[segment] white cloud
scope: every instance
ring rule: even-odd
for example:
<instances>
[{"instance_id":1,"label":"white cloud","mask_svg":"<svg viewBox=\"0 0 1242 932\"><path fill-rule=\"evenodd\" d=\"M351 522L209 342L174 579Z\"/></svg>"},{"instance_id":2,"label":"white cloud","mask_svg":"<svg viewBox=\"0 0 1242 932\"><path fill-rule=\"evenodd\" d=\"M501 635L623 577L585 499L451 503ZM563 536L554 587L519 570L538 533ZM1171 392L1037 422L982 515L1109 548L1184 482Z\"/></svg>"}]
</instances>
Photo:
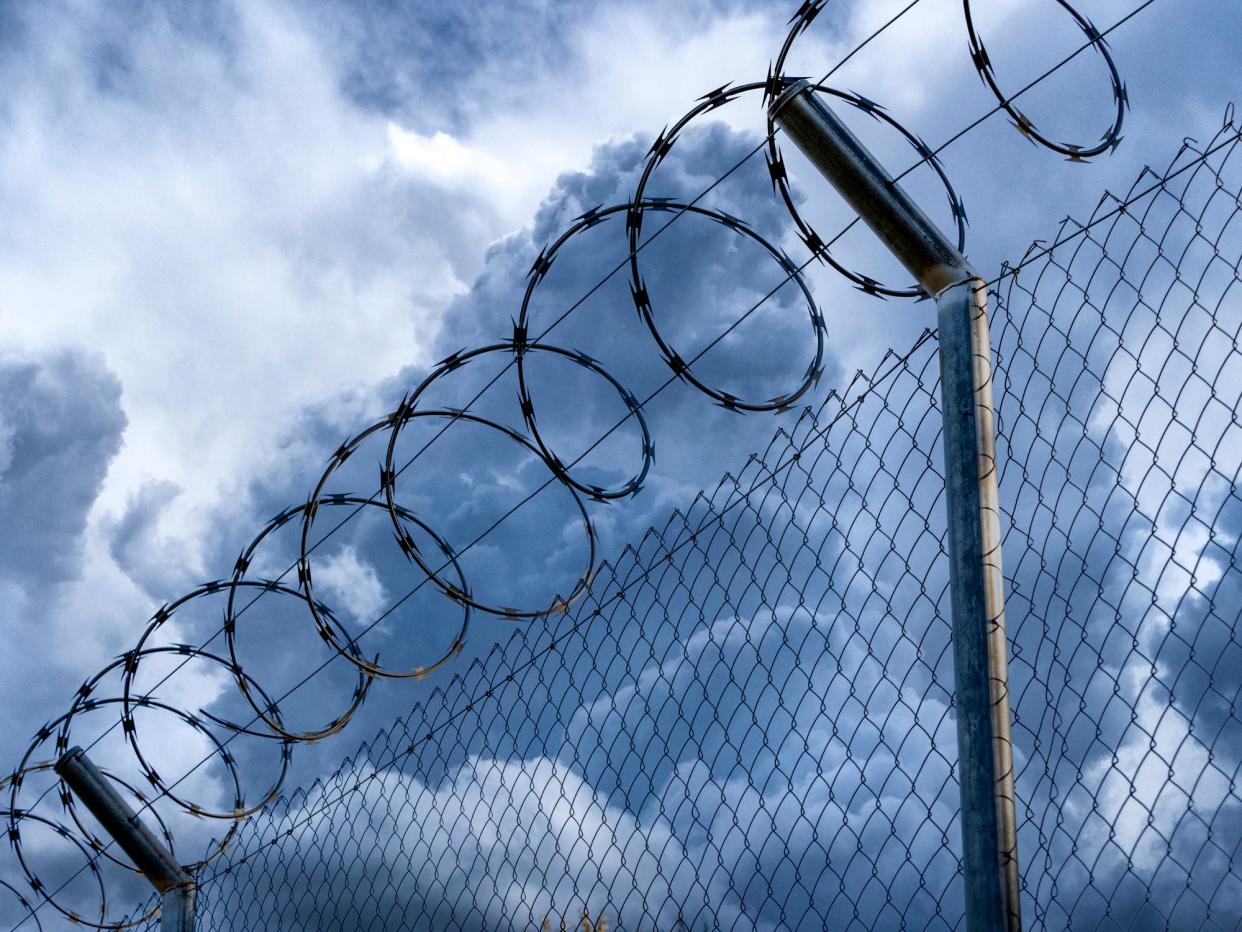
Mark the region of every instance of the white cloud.
<instances>
[{"instance_id":1,"label":"white cloud","mask_svg":"<svg viewBox=\"0 0 1242 932\"><path fill-rule=\"evenodd\" d=\"M389 604L389 596L372 565L360 556L353 546L345 545L316 561L314 571L317 588L322 588L327 602L336 610L348 614L361 624L370 624Z\"/></svg>"},{"instance_id":2,"label":"white cloud","mask_svg":"<svg viewBox=\"0 0 1242 932\"><path fill-rule=\"evenodd\" d=\"M389 145L395 158L403 168L419 176L433 179L444 184L461 185L482 182L490 186L500 186L510 174L501 160L486 152L466 145L447 133L439 132L424 136L390 122L387 128Z\"/></svg>"}]
</instances>

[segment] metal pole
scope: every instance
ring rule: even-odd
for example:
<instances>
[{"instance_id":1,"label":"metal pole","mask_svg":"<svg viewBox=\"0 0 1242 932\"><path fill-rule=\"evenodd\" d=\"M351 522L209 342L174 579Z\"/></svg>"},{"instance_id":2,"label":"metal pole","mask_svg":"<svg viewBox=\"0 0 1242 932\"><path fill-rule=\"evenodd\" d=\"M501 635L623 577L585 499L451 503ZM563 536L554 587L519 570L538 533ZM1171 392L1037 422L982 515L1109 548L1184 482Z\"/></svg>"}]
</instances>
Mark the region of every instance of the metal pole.
<instances>
[{"instance_id":1,"label":"metal pole","mask_svg":"<svg viewBox=\"0 0 1242 932\"><path fill-rule=\"evenodd\" d=\"M957 250L836 115L815 94L811 82L799 81L787 88L769 107L769 114L937 302L941 373L949 559L967 928L972 932L1020 932L1019 885L1001 551L1001 528L995 452L995 424L986 286Z\"/></svg>"},{"instance_id":2,"label":"metal pole","mask_svg":"<svg viewBox=\"0 0 1242 932\"><path fill-rule=\"evenodd\" d=\"M173 856L119 795L112 783L89 759L81 748L73 747L60 758L55 767L57 773L162 896L160 926L161 932L193 932L195 924L195 887L193 879L178 865Z\"/></svg>"},{"instance_id":3,"label":"metal pole","mask_svg":"<svg viewBox=\"0 0 1242 932\"><path fill-rule=\"evenodd\" d=\"M1016 824L1001 555L1001 526L996 470L992 377L986 285L977 280L950 287L937 298L944 427L951 597L953 615L955 688L969 928L1019 931L1020 925ZM972 883L971 874L978 872L978 882Z\"/></svg>"}]
</instances>

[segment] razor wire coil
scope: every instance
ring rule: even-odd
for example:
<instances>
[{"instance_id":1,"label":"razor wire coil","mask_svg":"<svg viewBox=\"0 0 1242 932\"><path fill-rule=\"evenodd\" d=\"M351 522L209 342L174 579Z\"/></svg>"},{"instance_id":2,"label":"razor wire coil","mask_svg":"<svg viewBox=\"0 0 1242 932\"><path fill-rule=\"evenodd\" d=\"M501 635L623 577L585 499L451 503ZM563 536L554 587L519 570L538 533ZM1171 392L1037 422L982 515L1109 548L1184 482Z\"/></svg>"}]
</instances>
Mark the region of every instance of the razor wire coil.
<instances>
[{"instance_id":1,"label":"razor wire coil","mask_svg":"<svg viewBox=\"0 0 1242 932\"><path fill-rule=\"evenodd\" d=\"M641 487L655 456L642 404L597 361L583 354L529 338L529 300L560 249L573 236L615 215L624 215L633 301L673 377L696 387L719 405L737 411L784 411L803 398L820 377L825 349L825 321L801 274L814 258L828 263L863 290L876 295L915 296L918 290L892 288L836 262L826 243L798 213L771 125L767 137L769 174L812 256L804 263L795 262L737 218L690 203L647 196L647 184L688 123L754 90L767 97L784 85L783 63L795 37L807 29L825 3L803 3L767 81L716 89L656 140L647 158L636 193L628 203L589 210L536 258L511 340L451 355L391 414L340 447L308 502L270 521L240 556L231 579L205 584L155 614L135 648L86 682L67 713L39 732L14 774L3 782L10 792L9 836L28 881L40 898L75 921L101 928L122 928L141 919L118 921L109 918L104 895L97 921L58 904L23 856L20 822L36 817L18 804L24 776L47 768L33 755L54 736L57 751L67 749L74 717L102 709L120 708L119 722L140 769L156 793L193 815L233 822L216 855L225 850L242 818L263 808L279 795L295 743L322 739L341 730L364 701L374 677L422 677L448 663L463 647L472 610L510 618L536 619L563 612L588 592L595 572L595 533L581 496L599 502L631 496ZM568 595L554 595L548 605L522 608L481 602L473 596L453 547L395 497L397 470L393 455L399 430L421 416L445 419L450 427L464 421L500 432L535 455L572 497L582 517L590 552L589 563ZM648 212L692 213L723 225L761 246L805 297L815 344L814 360L790 390L768 399L743 399L706 383L663 335L639 263L643 219ZM357 511L376 504L375 497L320 496L328 478L362 440L386 429L391 437L379 487L401 550L436 587L463 607L463 623L447 654L405 670L391 670L363 656L356 642L312 591L310 529L322 506L345 504ZM302 601L322 640L358 669L358 682L344 711L322 727L295 731L283 725L278 703L240 663L235 644L238 593L251 588L258 592L246 607L272 592ZM641 464L630 479L612 490L578 482L542 436L526 377L527 356L552 353L598 375L616 390L641 432ZM142 752L134 709L156 710L172 716L206 739L236 790L231 809L215 811L175 792L186 775L172 781L158 774ZM206 720L229 734L222 742L199 716L135 691L133 685L141 662L164 654L204 660L228 672L256 717L245 724L202 713ZM519 378L519 408L529 436L464 410L417 409L418 395L433 381L488 353L509 353ZM209 644L143 647L177 608L190 600L227 591L228 605L223 631L228 657L207 651ZM254 552L268 533L300 517L302 530L297 589L275 581L245 578ZM272 740L279 745L279 768L271 785L254 800L246 800L228 743L241 735ZM919 154L918 164L930 164L946 188L960 248L965 245L965 210L932 150L871 100L827 86L826 78L814 87L883 122L903 136ZM1084 159L1115 147L1127 100L1101 33L1060 0L1107 62L1118 91L1117 121L1107 145L1072 149L1072 158ZM1000 103L1030 138L1055 151L1064 151L1042 137L980 70ZM123 695L101 699L93 695L107 676L120 670ZM967 1L965 8L973 61L988 59L974 28ZM95 860L108 852L86 831L89 871L98 876ZM434 555L429 558L415 542L410 526L432 539ZM62 783L59 796L72 816L74 807ZM146 812L150 801L126 784ZM880 31L916 5L909 4ZM441 578L447 570L456 581Z\"/></svg>"}]
</instances>

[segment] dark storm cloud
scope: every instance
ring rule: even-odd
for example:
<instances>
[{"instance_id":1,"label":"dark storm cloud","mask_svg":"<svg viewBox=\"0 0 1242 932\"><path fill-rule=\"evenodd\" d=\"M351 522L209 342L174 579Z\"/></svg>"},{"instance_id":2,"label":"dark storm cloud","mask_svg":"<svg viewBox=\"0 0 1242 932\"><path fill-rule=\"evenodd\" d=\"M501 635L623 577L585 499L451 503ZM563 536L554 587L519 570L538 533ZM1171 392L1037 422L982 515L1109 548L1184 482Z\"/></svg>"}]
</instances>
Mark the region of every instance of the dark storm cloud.
<instances>
[{"instance_id":1,"label":"dark storm cloud","mask_svg":"<svg viewBox=\"0 0 1242 932\"><path fill-rule=\"evenodd\" d=\"M22 528L22 534L6 534L0 545L0 574L21 585L44 585L72 580L79 575L83 549L82 533L110 463L119 448L127 421L121 407L121 386L99 357L80 352L64 352L43 358L0 358L0 396L5 400L0 416L0 520L7 528Z\"/></svg>"},{"instance_id":2,"label":"dark storm cloud","mask_svg":"<svg viewBox=\"0 0 1242 932\"><path fill-rule=\"evenodd\" d=\"M541 0L523 0L499 5L482 0L448 4L432 2L396 3L389 0L302 5L306 15L339 40L345 65L343 88L361 105L401 116L420 128L466 127L480 113L494 106L519 107L533 86L551 94L557 81L571 81L589 66L578 43L579 33L597 15L638 9L660 9L660 4L646 0L638 4L600 4L577 0L548 3ZM697 21L700 26L715 18L757 7L758 3L715 3L697 0L678 9L676 22ZM625 57L626 49L609 53Z\"/></svg>"},{"instance_id":3,"label":"dark storm cloud","mask_svg":"<svg viewBox=\"0 0 1242 932\"><path fill-rule=\"evenodd\" d=\"M460 121L479 106L471 97L480 94L505 94L505 87L478 80L483 72L502 67L516 85L543 72L549 62L562 61L571 53L564 30L581 15L581 4L550 5L531 0L497 6L485 2L397 4L383 0L369 0L360 4L315 5L310 12L340 30L350 50L346 57L350 64L344 83L347 90L361 103L391 112L410 112L429 125L438 125L445 116ZM438 88L438 99L429 100L424 88Z\"/></svg>"},{"instance_id":4,"label":"dark storm cloud","mask_svg":"<svg viewBox=\"0 0 1242 932\"><path fill-rule=\"evenodd\" d=\"M185 585L188 574L185 552L178 552L170 541L160 539L158 524L168 505L182 493L176 484L161 480L152 480L142 486L136 494L131 496L119 518L109 522L109 552L116 563L126 574L155 598L174 590L177 584Z\"/></svg>"},{"instance_id":5,"label":"dark storm cloud","mask_svg":"<svg viewBox=\"0 0 1242 932\"><path fill-rule=\"evenodd\" d=\"M6 529L0 544L0 612L4 625L4 649L0 653L0 700L4 706L5 744L15 756L35 729L66 701L64 668L73 669L79 650L95 636L94 624L107 614L114 593L98 590L83 600L80 591L94 582L85 540L89 518L110 463L120 447L127 422L121 406L121 386L98 355L75 351L0 357L0 524ZM17 922L17 902L6 892L0 898L0 921ZM0 871L9 882L21 876L7 848ZM66 629L65 617L75 620L75 628ZM14 755L6 767L17 766Z\"/></svg>"}]
</instances>

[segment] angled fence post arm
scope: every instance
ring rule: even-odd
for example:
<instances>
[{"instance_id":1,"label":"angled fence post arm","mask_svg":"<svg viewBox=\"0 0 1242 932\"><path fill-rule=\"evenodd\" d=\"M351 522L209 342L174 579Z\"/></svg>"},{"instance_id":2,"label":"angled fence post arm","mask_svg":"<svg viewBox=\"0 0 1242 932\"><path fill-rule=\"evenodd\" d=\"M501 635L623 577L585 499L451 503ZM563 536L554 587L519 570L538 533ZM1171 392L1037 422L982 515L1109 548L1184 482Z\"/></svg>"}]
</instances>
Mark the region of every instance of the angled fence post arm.
<instances>
[{"instance_id":1,"label":"angled fence post arm","mask_svg":"<svg viewBox=\"0 0 1242 932\"><path fill-rule=\"evenodd\" d=\"M195 885L193 880L180 866L168 850L121 797L111 782L90 760L81 748L75 747L68 750L57 762L55 770L78 798L161 895L160 932L195 932Z\"/></svg>"}]
</instances>

